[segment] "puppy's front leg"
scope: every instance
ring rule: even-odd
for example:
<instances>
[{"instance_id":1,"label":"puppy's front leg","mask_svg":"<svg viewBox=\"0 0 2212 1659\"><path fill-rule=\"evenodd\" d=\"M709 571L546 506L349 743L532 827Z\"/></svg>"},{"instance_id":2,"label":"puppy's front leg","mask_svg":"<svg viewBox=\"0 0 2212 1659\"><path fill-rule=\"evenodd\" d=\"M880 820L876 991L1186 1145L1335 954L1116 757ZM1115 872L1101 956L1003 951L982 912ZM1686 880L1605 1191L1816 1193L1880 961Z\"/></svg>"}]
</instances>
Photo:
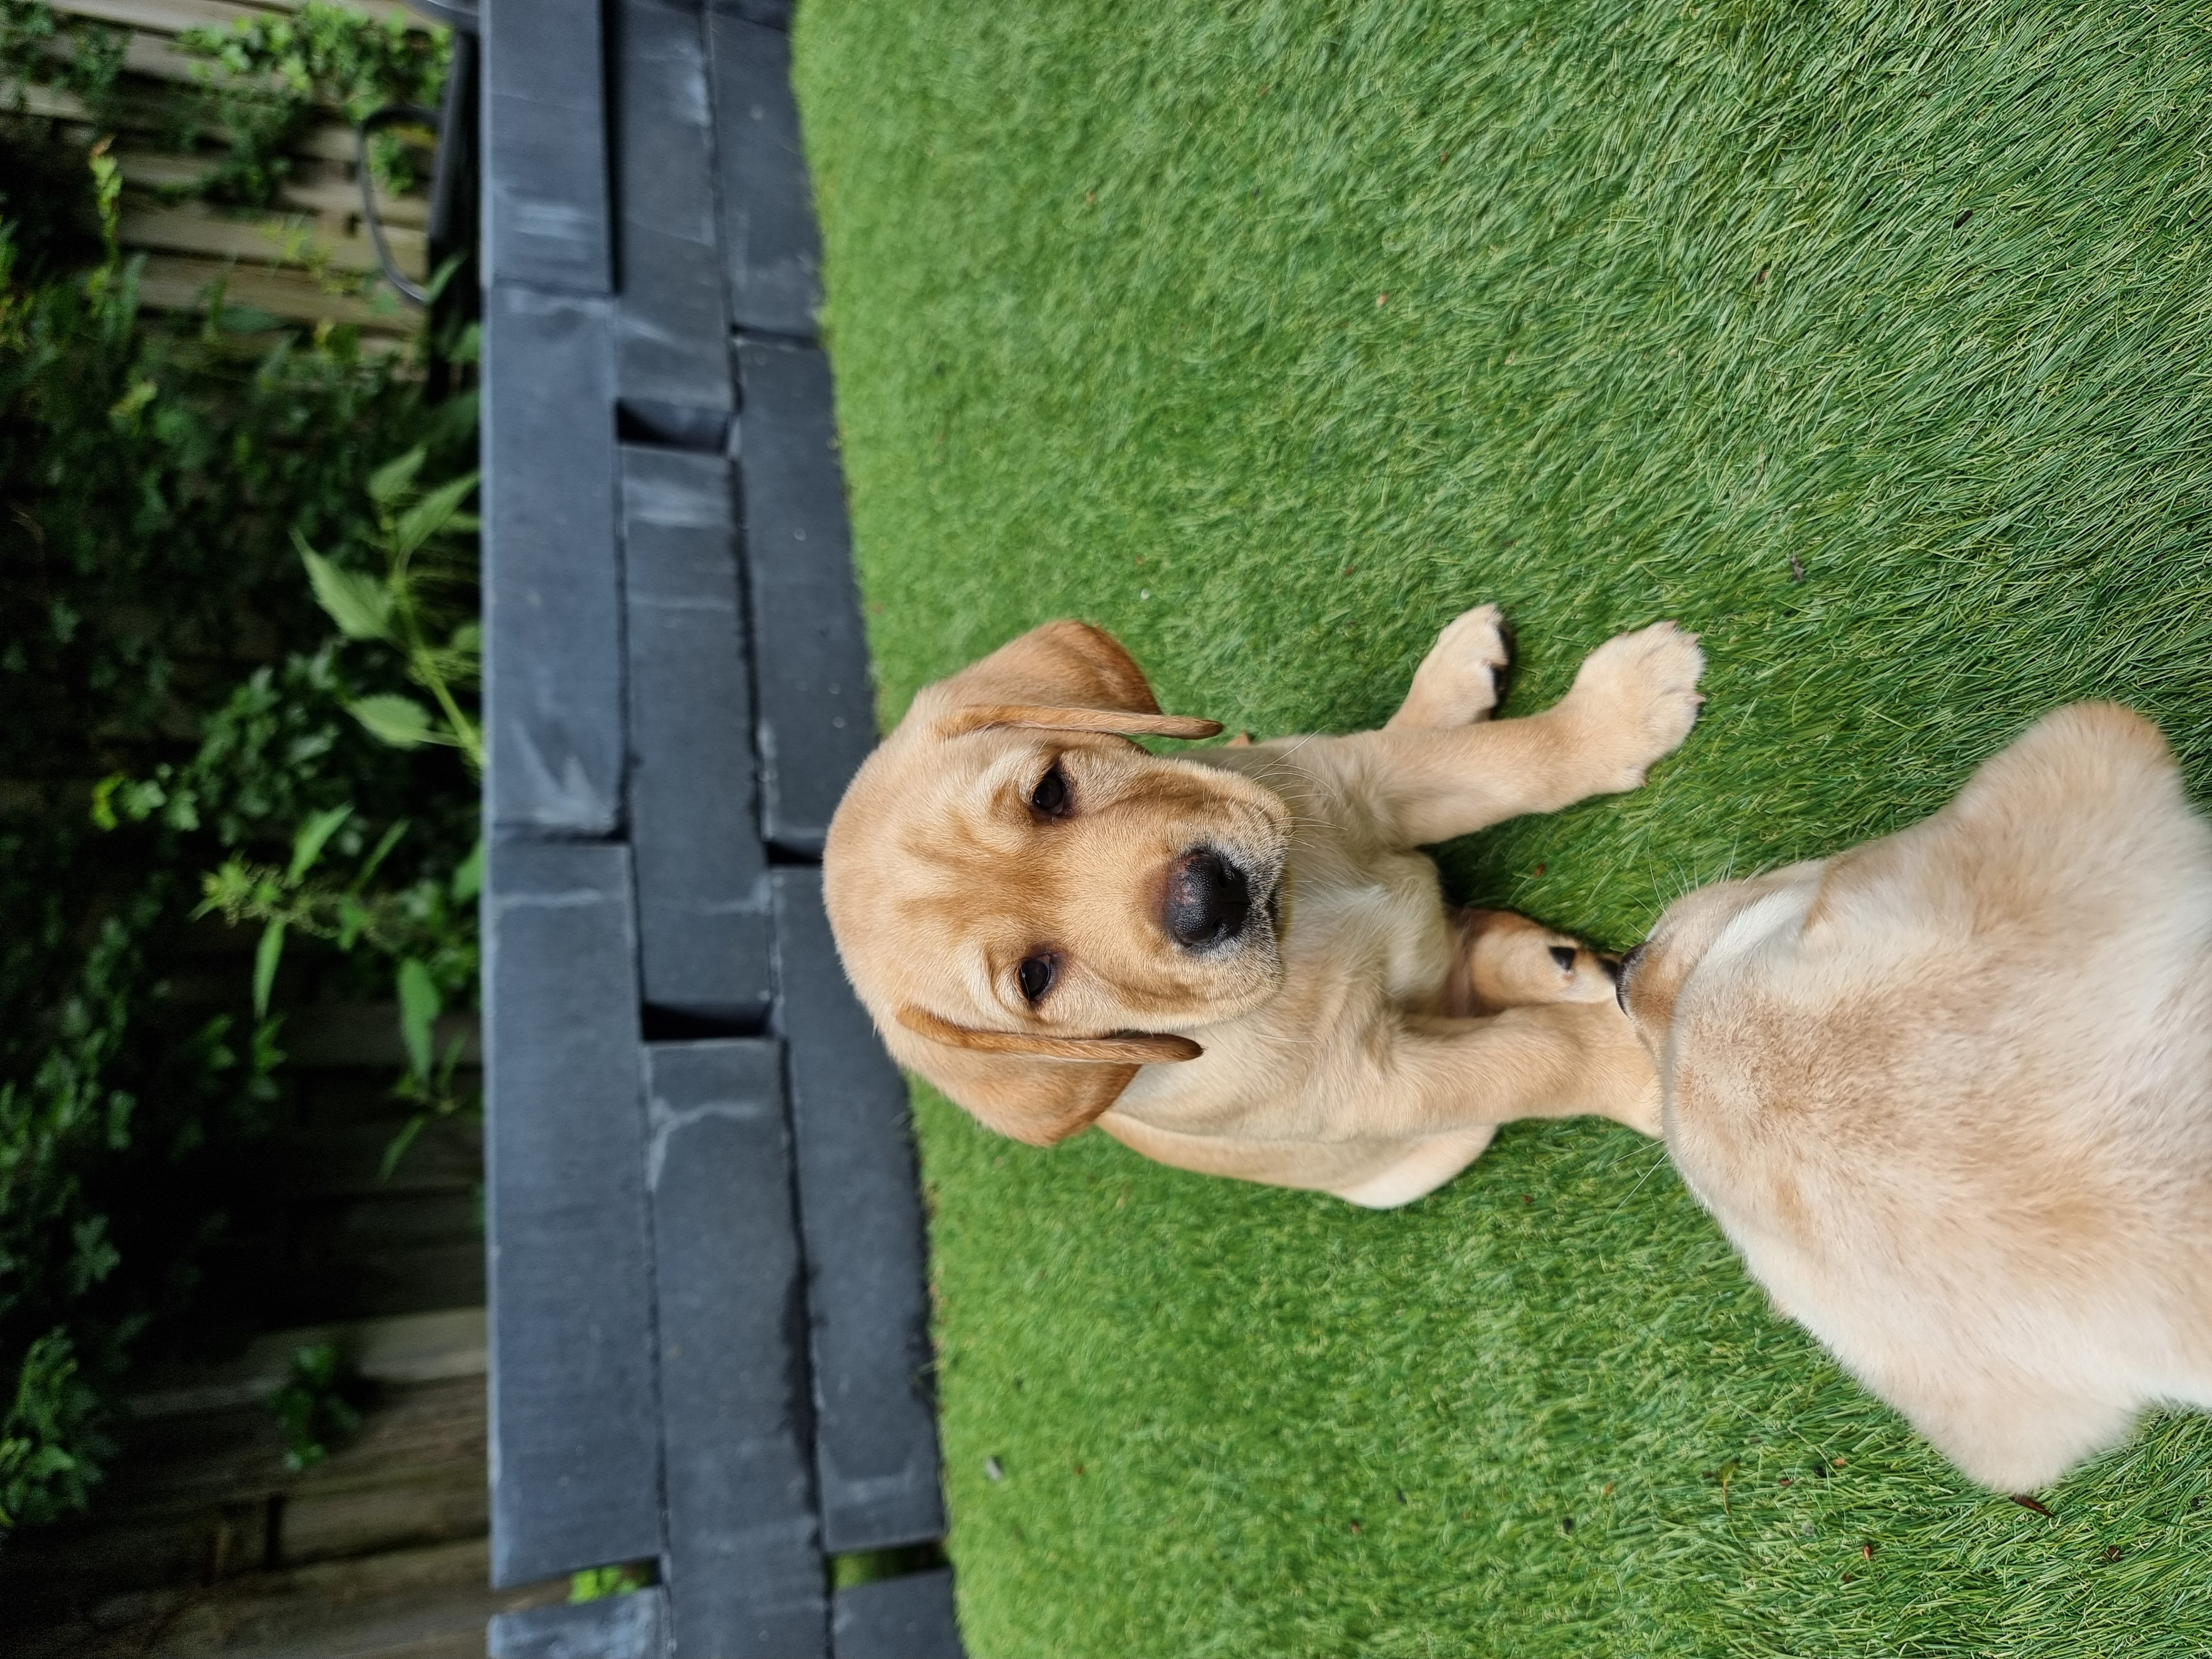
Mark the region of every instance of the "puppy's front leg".
<instances>
[{"instance_id":1,"label":"puppy's front leg","mask_svg":"<svg viewBox=\"0 0 2212 1659\"><path fill-rule=\"evenodd\" d=\"M1401 1134L1410 1139L1528 1118L1601 1115L1656 1137L1660 1132L1661 1090L1648 1056L1628 1019L1610 1002L1524 1005L1485 1018L1403 1016L1376 1061L1379 1076L1365 1081L1373 1091L1352 1104L1350 1115L1364 1136Z\"/></svg>"},{"instance_id":2,"label":"puppy's front leg","mask_svg":"<svg viewBox=\"0 0 2212 1659\"><path fill-rule=\"evenodd\" d=\"M1486 605L1467 611L1445 627L1418 668L1405 701L1382 729L1392 731L1446 730L1487 718L1496 705L1510 655L1503 617L1497 605Z\"/></svg>"},{"instance_id":3,"label":"puppy's front leg","mask_svg":"<svg viewBox=\"0 0 2212 1659\"><path fill-rule=\"evenodd\" d=\"M1427 729L1407 729L1395 720L1382 730L1340 740L1357 787L1398 845L1424 845L1450 839L1526 813L1553 811L1592 795L1625 792L1640 787L1649 766L1680 745L1694 722L1700 699L1694 689L1704 663L1695 637L1668 622L1613 638L1586 659L1568 696L1552 708L1530 718Z\"/></svg>"}]
</instances>

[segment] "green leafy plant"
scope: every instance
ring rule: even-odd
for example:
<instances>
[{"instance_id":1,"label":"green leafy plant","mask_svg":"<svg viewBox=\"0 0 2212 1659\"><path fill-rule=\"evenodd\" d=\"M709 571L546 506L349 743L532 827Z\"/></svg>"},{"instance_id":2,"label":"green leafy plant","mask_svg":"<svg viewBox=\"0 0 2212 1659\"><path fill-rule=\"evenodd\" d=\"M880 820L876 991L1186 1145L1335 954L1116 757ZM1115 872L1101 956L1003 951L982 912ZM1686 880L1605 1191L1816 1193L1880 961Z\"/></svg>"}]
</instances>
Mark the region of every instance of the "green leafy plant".
<instances>
[{"instance_id":1,"label":"green leafy plant","mask_svg":"<svg viewBox=\"0 0 2212 1659\"><path fill-rule=\"evenodd\" d=\"M114 125L116 87L125 64L130 37L127 29L79 17L61 18L46 0L0 0L0 72L15 83L14 106L23 107L22 87L33 85L55 87L76 95L86 106L95 125L109 129Z\"/></svg>"},{"instance_id":2,"label":"green leafy plant","mask_svg":"<svg viewBox=\"0 0 2212 1659\"><path fill-rule=\"evenodd\" d=\"M290 16L261 16L184 31L179 44L205 60L202 76L206 118L228 137L229 153L195 188L213 198L258 207L271 204L291 166L289 152L319 107L337 108L356 123L380 106L396 102L434 106L444 82L451 50L447 32L411 29L397 15L379 20L325 0L309 0ZM404 191L416 181L411 151L396 135L380 135L371 146L372 164L387 189Z\"/></svg>"},{"instance_id":3,"label":"green leafy plant","mask_svg":"<svg viewBox=\"0 0 2212 1659\"><path fill-rule=\"evenodd\" d=\"M348 709L368 697L416 693L402 655L379 643L334 641L301 568L294 532L347 570L381 560L386 531L367 487L375 460L422 447L421 478L452 477L473 448L473 398L428 404L409 356L365 352L350 328L277 331L267 344L267 320L219 304L204 319L165 321L140 314L135 264L112 237L119 178L105 153L40 149L78 207L33 197L46 173L0 175L0 1528L46 1522L90 1502L111 1451L101 1426L127 1367L145 1354L181 1352L256 1315L261 1289L210 1274L226 1210L247 1197L239 1152L287 1109L279 1039L289 995L398 985L414 1058L440 1006L467 1006L476 978L468 855L477 839L476 787L466 763L434 744L403 751L375 738ZM232 863L300 884L351 887L361 920L326 906L312 914L376 945L269 961L228 1006L184 995L190 915L210 896L198 874ZM57 224L82 209L110 233L67 259L25 256L17 234L50 205ZM465 515L454 516L440 583L417 582L435 617L466 611ZM428 1110L453 1097L453 1072L440 1054L409 1069ZM392 951L422 964L397 982ZM456 706L466 705L466 678L447 674Z\"/></svg>"},{"instance_id":4,"label":"green leafy plant","mask_svg":"<svg viewBox=\"0 0 2212 1659\"><path fill-rule=\"evenodd\" d=\"M459 509L478 483L473 471L424 492L416 483L427 453L419 446L373 473L367 486L379 526L375 543L386 567L380 575L342 568L318 552L295 531L293 538L308 573L316 599L347 639L384 643L402 653L409 679L431 694L434 709L403 695L380 694L355 701L349 710L375 738L400 749L438 743L459 749L474 773L480 775L484 757L477 722L460 708L455 691L476 684L481 673L481 629L471 609L458 617L437 616L439 593L457 585L450 536L477 530L477 520Z\"/></svg>"},{"instance_id":5,"label":"green leafy plant","mask_svg":"<svg viewBox=\"0 0 2212 1659\"><path fill-rule=\"evenodd\" d=\"M342 952L374 957L389 963L407 1067L393 1092L419 1109L387 1149L382 1170L387 1178L428 1121L475 1108L476 1097L457 1091L453 1079L466 1045L458 1034L440 1052L435 1043L435 1023L451 1003L474 996L478 969L472 906L482 883L480 843L443 880L428 875L404 886L374 890L369 885L411 825L404 817L388 826L348 878L339 878L317 867L331 839L353 816L352 807L341 805L314 815L297 830L289 862L283 867L232 858L202 879L205 896L196 915L219 912L234 923L260 923L251 983L256 1018L266 1018L288 937L303 935L327 941Z\"/></svg>"},{"instance_id":6,"label":"green leafy plant","mask_svg":"<svg viewBox=\"0 0 2212 1659\"><path fill-rule=\"evenodd\" d=\"M289 934L303 933L390 962L406 1067L394 1092L419 1108L388 1148L383 1166L386 1178L430 1121L474 1108L476 1100L453 1085L466 1038L453 1036L441 1053L434 1042L436 1021L454 999L474 996L478 968L471 906L482 883L481 842L444 877L373 893L368 884L410 826L404 817L389 824L348 879L336 880L317 869L329 841L354 815L344 805L311 816L298 828L284 868L233 857L204 878L202 912L219 911L232 922L261 924L252 985L256 1017L264 1017ZM456 597L468 591L472 562L454 538L475 532L477 520L460 508L478 482L473 471L426 489L418 482L428 452L420 445L374 471L366 483L377 529L370 543L383 568L377 573L341 565L315 550L295 529L293 538L317 601L345 640L386 647L431 702L387 690L349 700L346 708L368 734L398 750L439 744L458 750L473 775L481 775L483 757L479 722L461 705L480 678L481 631L474 605Z\"/></svg>"},{"instance_id":7,"label":"green leafy plant","mask_svg":"<svg viewBox=\"0 0 2212 1659\"><path fill-rule=\"evenodd\" d=\"M268 1407L282 1425L287 1443L286 1467L296 1474L325 1462L331 1449L360 1431L365 1391L358 1374L344 1363L336 1346L326 1343L298 1348L292 1355L289 1381L269 1398Z\"/></svg>"},{"instance_id":8,"label":"green leafy plant","mask_svg":"<svg viewBox=\"0 0 2212 1659\"><path fill-rule=\"evenodd\" d=\"M656 1576L650 1563L637 1563L585 1569L572 1574L568 1600L574 1605L629 1593L646 1588L656 1582Z\"/></svg>"}]
</instances>

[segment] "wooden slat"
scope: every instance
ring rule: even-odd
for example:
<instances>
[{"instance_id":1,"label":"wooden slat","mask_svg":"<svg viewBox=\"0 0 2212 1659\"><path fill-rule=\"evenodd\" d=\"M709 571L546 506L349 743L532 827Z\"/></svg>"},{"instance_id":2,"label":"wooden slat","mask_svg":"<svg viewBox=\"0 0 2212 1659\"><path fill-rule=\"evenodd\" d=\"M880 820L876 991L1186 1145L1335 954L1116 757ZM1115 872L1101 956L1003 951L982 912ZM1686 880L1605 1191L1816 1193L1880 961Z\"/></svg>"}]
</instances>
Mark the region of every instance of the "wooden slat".
<instances>
[{"instance_id":1,"label":"wooden slat","mask_svg":"<svg viewBox=\"0 0 2212 1659\"><path fill-rule=\"evenodd\" d=\"M281 1043L289 1061L295 1065L318 1067L404 1066L408 1058L400 1035L396 1003L366 1002L314 1005L288 1017ZM481 1064L480 1034L477 1019L468 1013L443 1016L434 1027L433 1045L441 1060L457 1039L463 1042L460 1065L471 1066Z\"/></svg>"},{"instance_id":2,"label":"wooden slat","mask_svg":"<svg viewBox=\"0 0 2212 1659\"><path fill-rule=\"evenodd\" d=\"M125 185L149 191L187 188L198 185L217 164L218 157L157 150L119 149L113 153ZM280 204L295 211L342 217L350 235L362 210L359 186L351 178L286 180L278 186ZM380 190L375 193L379 211L389 233L397 228L418 234L428 222L428 203L420 192L395 197ZM395 232L394 248L401 245Z\"/></svg>"},{"instance_id":3,"label":"wooden slat","mask_svg":"<svg viewBox=\"0 0 2212 1659\"><path fill-rule=\"evenodd\" d=\"M357 217L362 210L359 186L352 179L305 181L288 179L278 186L281 204L299 210ZM419 231L428 223L428 204L426 196L417 192L395 198L380 190L375 193L379 211L389 234L394 227Z\"/></svg>"},{"instance_id":4,"label":"wooden slat","mask_svg":"<svg viewBox=\"0 0 2212 1659\"><path fill-rule=\"evenodd\" d=\"M66 1591L76 1596L210 1581L272 1564L392 1549L483 1534L488 1520L486 1400L482 1381L474 1376L388 1390L368 1411L362 1431L313 1469L297 1474L284 1467L284 1443L276 1418L261 1404L134 1423L89 1517L14 1538L0 1558L0 1624L21 1599Z\"/></svg>"},{"instance_id":5,"label":"wooden slat","mask_svg":"<svg viewBox=\"0 0 2212 1659\"><path fill-rule=\"evenodd\" d=\"M52 9L59 14L172 36L191 27L227 28L238 22L265 20L270 15L256 8L221 0L53 0Z\"/></svg>"},{"instance_id":6,"label":"wooden slat","mask_svg":"<svg viewBox=\"0 0 2212 1659\"><path fill-rule=\"evenodd\" d=\"M264 21L300 10L305 0L270 0L268 4L233 3L233 0L52 0L52 9L58 13L171 36L196 27L228 27L238 22ZM335 0L347 9L381 21L397 18L415 32L427 32L433 25L395 0Z\"/></svg>"},{"instance_id":7,"label":"wooden slat","mask_svg":"<svg viewBox=\"0 0 2212 1659\"><path fill-rule=\"evenodd\" d=\"M295 1659L307 1653L341 1659L478 1659L484 1652L486 1622L501 1613L558 1603L566 1597L566 1581L501 1592L485 1589L489 1555L480 1539L272 1572L254 1572L213 1587L107 1598L87 1620L10 1644L11 1659L142 1659L146 1654L222 1654L228 1659Z\"/></svg>"},{"instance_id":8,"label":"wooden slat","mask_svg":"<svg viewBox=\"0 0 2212 1659\"><path fill-rule=\"evenodd\" d=\"M129 1403L131 1415L141 1420L260 1403L286 1382L292 1356L298 1349L327 1343L337 1346L364 1378L384 1385L417 1384L484 1376L487 1367L485 1312L481 1307L297 1328L258 1337L237 1359L216 1367L169 1368L148 1371Z\"/></svg>"},{"instance_id":9,"label":"wooden slat","mask_svg":"<svg viewBox=\"0 0 2212 1659\"><path fill-rule=\"evenodd\" d=\"M387 1389L367 1413L360 1434L333 1449L327 1461L301 1474L286 1468L282 1427L264 1404L151 1421L130 1430L131 1454L117 1462L90 1524L96 1527L143 1517L185 1514L233 1502L261 1503L271 1495L299 1490L356 1491L420 1480L448 1468L472 1466L481 1481L484 1455L485 1395L478 1377Z\"/></svg>"},{"instance_id":10,"label":"wooden slat","mask_svg":"<svg viewBox=\"0 0 2212 1659\"><path fill-rule=\"evenodd\" d=\"M366 273L381 269L373 243L364 232L337 239L319 234L313 222L301 218L236 218L193 203L173 207L125 206L120 216L118 235L125 246L161 252L259 261L268 265L307 266L307 246L326 257L329 269ZM404 270L420 279L427 256L427 234L419 230L392 227L386 238Z\"/></svg>"},{"instance_id":11,"label":"wooden slat","mask_svg":"<svg viewBox=\"0 0 2212 1659\"><path fill-rule=\"evenodd\" d=\"M224 260L156 253L148 258L140 282L140 301L151 310L204 312L209 286L228 276L227 303L260 310L285 321L312 323L326 319L397 336L412 333L415 313L403 309L381 310L365 297L329 294L303 270L232 264Z\"/></svg>"}]
</instances>

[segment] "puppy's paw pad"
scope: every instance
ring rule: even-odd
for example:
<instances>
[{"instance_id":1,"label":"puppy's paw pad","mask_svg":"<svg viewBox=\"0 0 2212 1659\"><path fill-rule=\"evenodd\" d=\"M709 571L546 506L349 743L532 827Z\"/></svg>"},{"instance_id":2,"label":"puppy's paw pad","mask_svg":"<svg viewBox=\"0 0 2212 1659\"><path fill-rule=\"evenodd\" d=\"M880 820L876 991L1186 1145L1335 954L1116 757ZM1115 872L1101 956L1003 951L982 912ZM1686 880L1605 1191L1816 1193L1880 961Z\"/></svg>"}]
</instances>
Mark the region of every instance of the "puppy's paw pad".
<instances>
[{"instance_id":1,"label":"puppy's paw pad","mask_svg":"<svg viewBox=\"0 0 2212 1659\"><path fill-rule=\"evenodd\" d=\"M1469 609L1445 627L1418 669L1405 714L1407 719L1425 726L1438 727L1468 724L1486 716L1497 705L1511 650L1502 611L1493 604Z\"/></svg>"},{"instance_id":2,"label":"puppy's paw pad","mask_svg":"<svg viewBox=\"0 0 2212 1659\"><path fill-rule=\"evenodd\" d=\"M1608 641L1583 661L1571 696L1591 723L1590 740L1610 763L1610 789L1625 790L1640 787L1648 766L1680 747L1694 725L1703 700L1695 689L1705 664L1696 635L1667 621Z\"/></svg>"}]
</instances>

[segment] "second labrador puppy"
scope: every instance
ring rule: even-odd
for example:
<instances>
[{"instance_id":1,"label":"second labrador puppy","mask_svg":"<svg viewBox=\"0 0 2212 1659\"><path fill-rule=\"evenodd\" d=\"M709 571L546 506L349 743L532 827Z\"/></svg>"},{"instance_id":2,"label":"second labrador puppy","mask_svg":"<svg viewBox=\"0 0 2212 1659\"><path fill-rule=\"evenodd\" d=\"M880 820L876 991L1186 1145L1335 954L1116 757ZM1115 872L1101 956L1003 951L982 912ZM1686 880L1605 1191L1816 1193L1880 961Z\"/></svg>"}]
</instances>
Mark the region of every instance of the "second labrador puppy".
<instances>
[{"instance_id":1,"label":"second labrador puppy","mask_svg":"<svg viewBox=\"0 0 2212 1659\"><path fill-rule=\"evenodd\" d=\"M1479 1156L1504 1121L1595 1112L1656 1133L1656 1081L1599 960L1573 941L1515 915L1449 909L1425 845L1642 784L1647 767L1680 745L1694 720L1702 660L1693 637L1665 623L1610 641L1583 662L1570 695L1540 715L1491 721L1507 650L1495 606L1453 622L1418 670L1407 702L1382 731L1154 756L1130 736L1212 737L1217 723L1162 714L1139 669L1109 635L1076 622L1048 623L917 696L907 716L857 775L830 827L824 855L825 899L847 969L895 1056L999 1131L1042 1146L1094 1122L1142 1154L1186 1169L1327 1192L1372 1208L1401 1205L1432 1189Z\"/></svg>"},{"instance_id":2,"label":"second labrador puppy","mask_svg":"<svg viewBox=\"0 0 2212 1659\"><path fill-rule=\"evenodd\" d=\"M2150 722L2111 705L2079 705L2051 715L1981 768L1950 805L1916 826L1835 857L1700 890L1675 903L1626 965L1620 994L1662 1074L1668 1154L1774 1300L1972 1479L2004 1492L2026 1492L2127 1435L2139 1412L2159 1402L2212 1409L2212 828L2191 807L2172 755Z\"/></svg>"}]
</instances>

